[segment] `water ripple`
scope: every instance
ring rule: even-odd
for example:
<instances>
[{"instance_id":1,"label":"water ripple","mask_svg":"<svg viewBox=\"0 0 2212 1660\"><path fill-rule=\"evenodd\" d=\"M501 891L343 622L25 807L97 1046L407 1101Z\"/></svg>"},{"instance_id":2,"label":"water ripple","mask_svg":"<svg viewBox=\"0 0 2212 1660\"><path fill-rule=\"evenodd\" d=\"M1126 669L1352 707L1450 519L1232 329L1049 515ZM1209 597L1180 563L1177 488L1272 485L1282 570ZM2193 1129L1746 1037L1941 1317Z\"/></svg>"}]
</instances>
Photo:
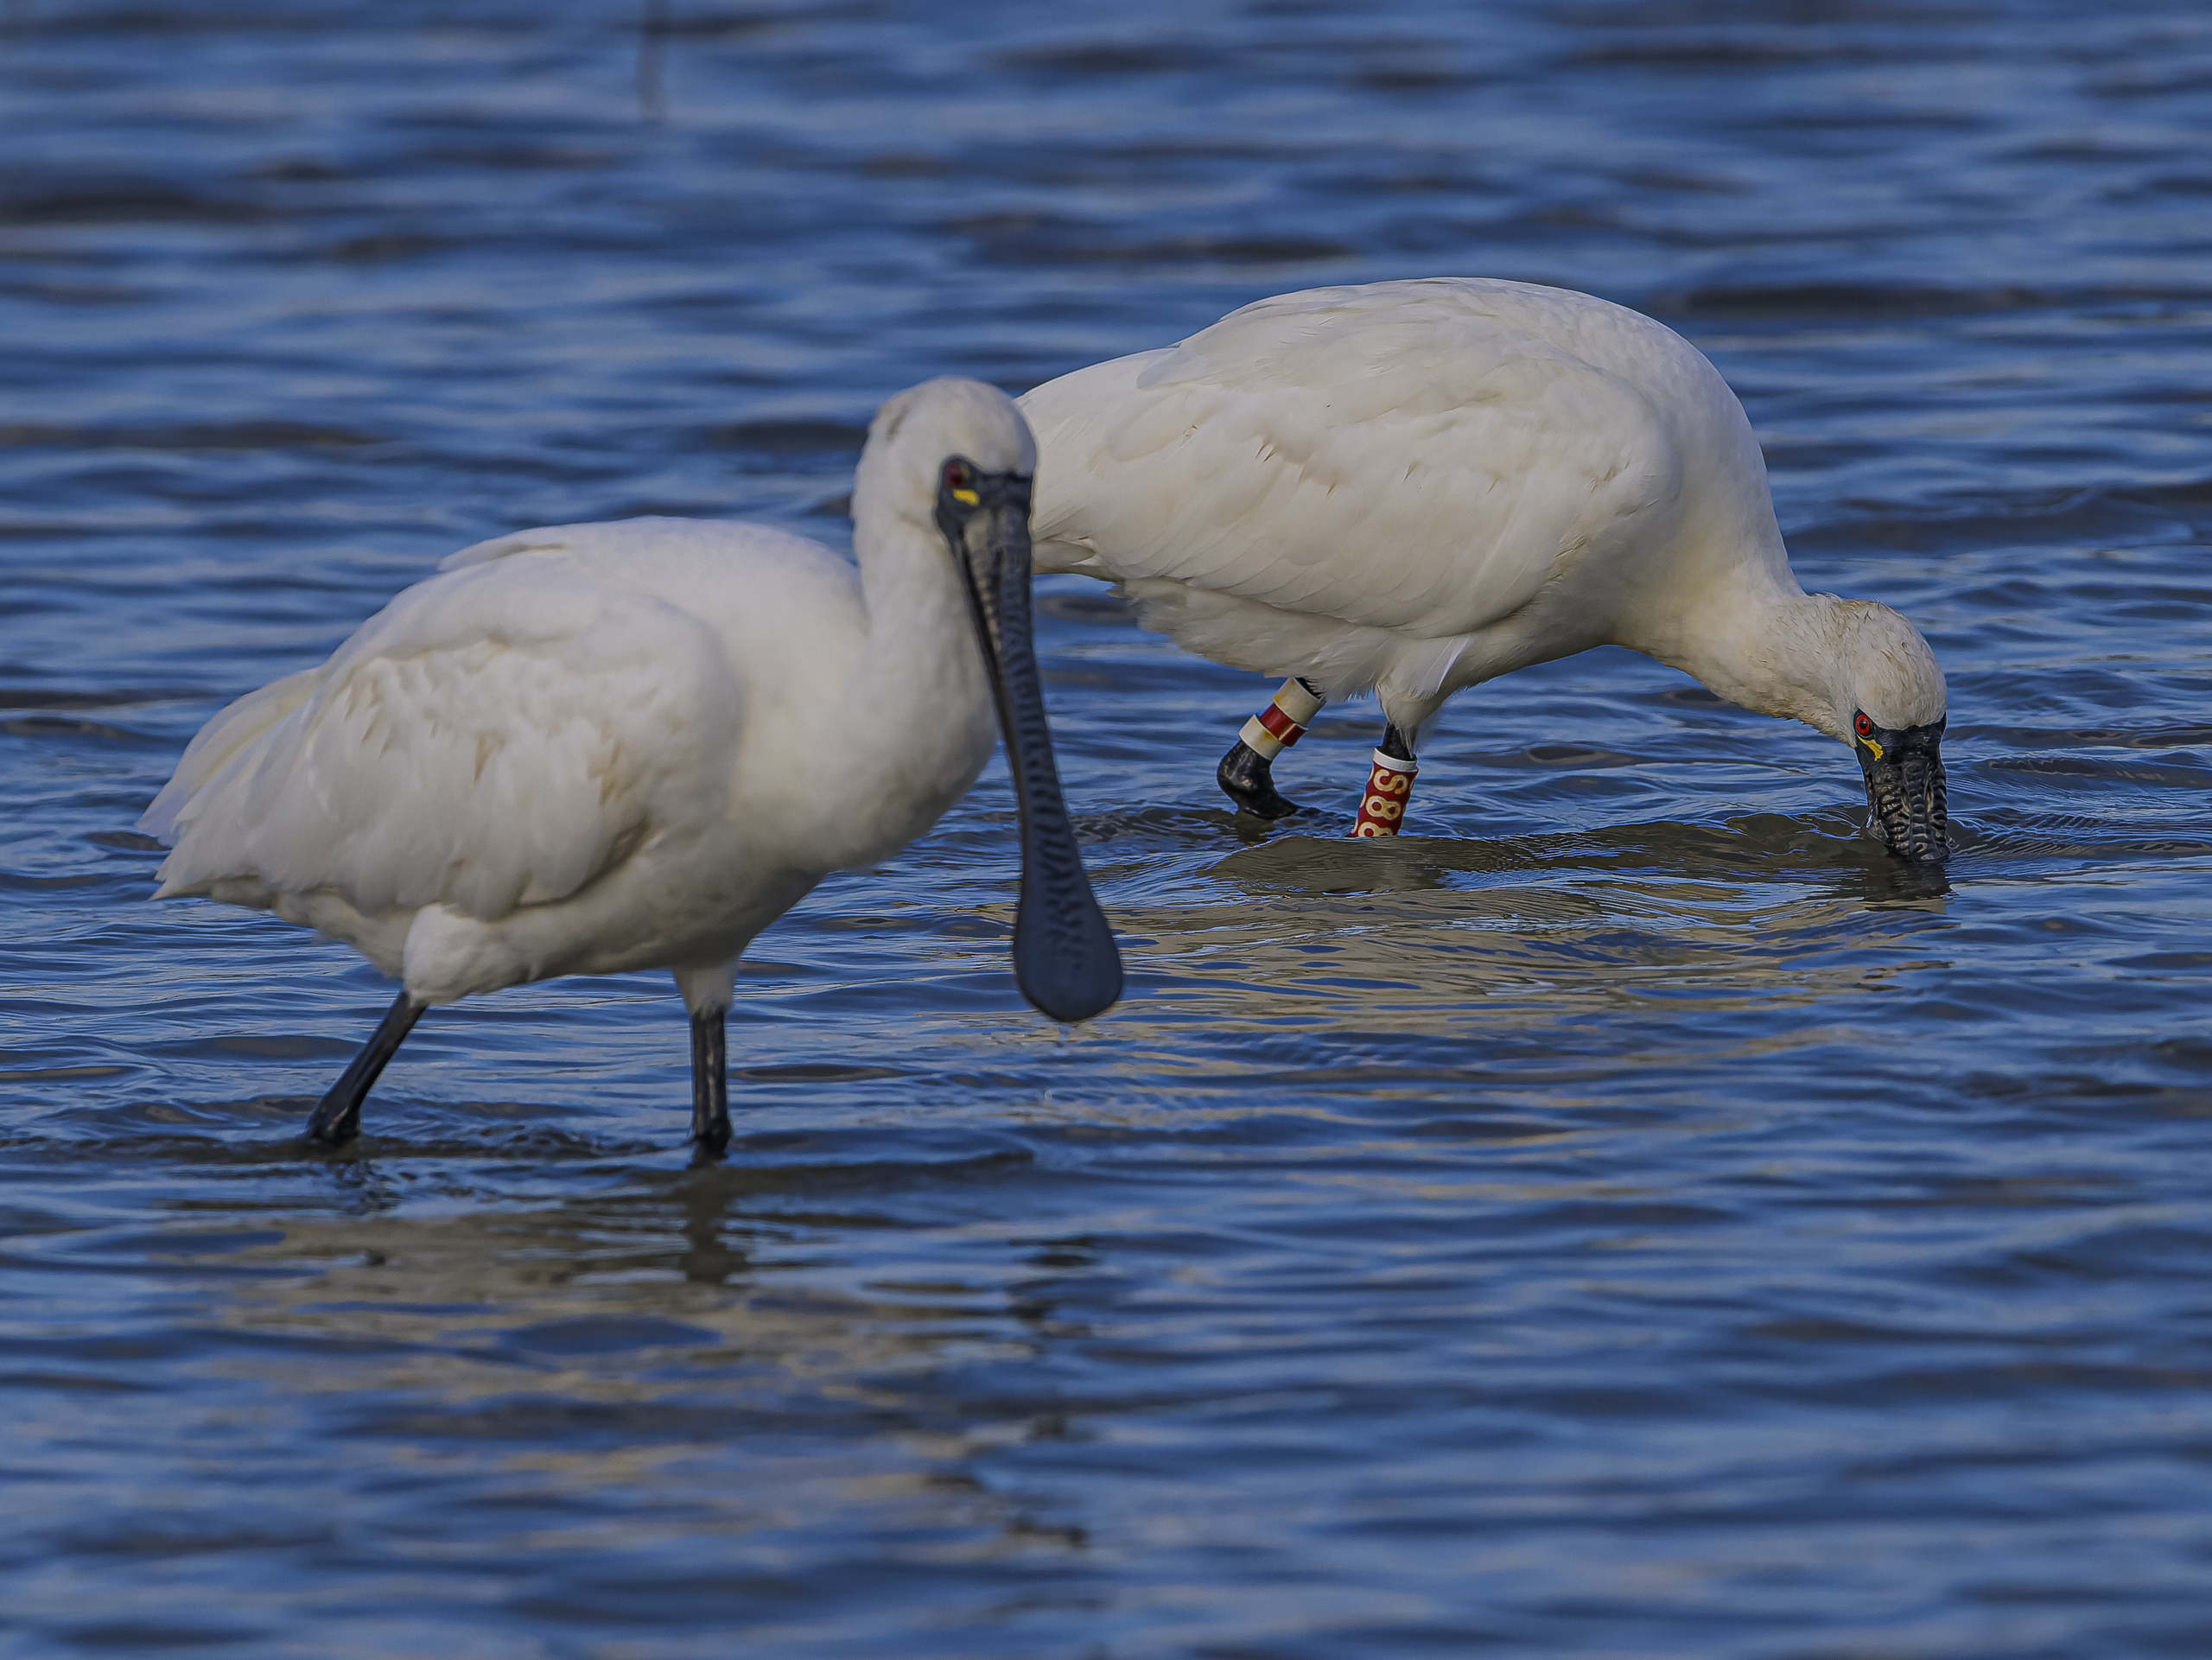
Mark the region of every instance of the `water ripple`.
<instances>
[{"instance_id":1,"label":"water ripple","mask_svg":"<svg viewBox=\"0 0 2212 1660\"><path fill-rule=\"evenodd\" d=\"M2202 1653L2212 1435L2206 914L2212 431L2202 417L2212 30L2192 6L1525 4L933 10L906 5L433 6L18 4L0 22L0 90L34 145L1 181L0 760L15 810L0 832L0 1464L20 1525L0 1540L0 1626L24 1655L218 1648L231 1655L794 1657L1562 1654L2100 1656ZM1281 771L1309 815L1264 830L1215 797L1211 764L1263 686L1172 651L1109 593L1057 578L1039 596L1047 684L1081 836L1128 955L1129 1000L1081 1033L1042 1030L1007 975L1013 810L1000 775L887 868L831 881L760 943L732 1022L736 1157L688 1169L681 1006L651 976L528 987L427 1020L347 1152L308 1150L296 1127L389 994L347 955L262 917L143 902L159 851L130 827L196 725L236 692L311 661L453 548L514 526L654 512L754 516L834 537L869 411L926 374L977 372L1014 387L1180 334L1268 290L1447 270L1559 282L1643 306L1691 335L1745 394L1808 583L1898 603L1926 626L1949 671L1958 855L1945 873L1903 870L1866 839L1848 758L1617 650L1544 666L1455 702L1427 747L1414 835L1384 847L1344 840L1375 711L1332 708Z\"/></svg>"}]
</instances>

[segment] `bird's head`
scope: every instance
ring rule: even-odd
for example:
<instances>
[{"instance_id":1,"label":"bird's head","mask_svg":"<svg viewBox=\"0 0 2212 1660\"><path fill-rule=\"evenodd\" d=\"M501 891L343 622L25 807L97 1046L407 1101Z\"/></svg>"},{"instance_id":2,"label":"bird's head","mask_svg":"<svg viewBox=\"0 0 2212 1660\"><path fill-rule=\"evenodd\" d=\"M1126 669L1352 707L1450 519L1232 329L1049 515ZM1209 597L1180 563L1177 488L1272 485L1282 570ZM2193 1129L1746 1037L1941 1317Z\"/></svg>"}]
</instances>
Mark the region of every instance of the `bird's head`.
<instances>
[{"instance_id":1,"label":"bird's head","mask_svg":"<svg viewBox=\"0 0 2212 1660\"><path fill-rule=\"evenodd\" d=\"M1036 443L1020 411L1010 397L979 381L948 377L926 381L888 400L877 413L861 460L855 493L855 516L892 517L905 532L895 540L919 546L918 531L948 548L976 614L986 656L995 675L1002 666L1005 601L1014 597L1027 612L1031 569L1029 514L1036 461Z\"/></svg>"},{"instance_id":2,"label":"bird's head","mask_svg":"<svg viewBox=\"0 0 2212 1660\"><path fill-rule=\"evenodd\" d=\"M1938 862L1949 855L1945 773L1939 749L1946 722L1947 696L1942 670L1923 636L1906 618L1887 606L1867 601L1835 601L1833 607L1834 683L1827 719L1815 723L1851 746L1861 766L1871 815L1870 826L1892 851L1907 859Z\"/></svg>"},{"instance_id":3,"label":"bird's head","mask_svg":"<svg viewBox=\"0 0 2212 1660\"><path fill-rule=\"evenodd\" d=\"M1022 820L1023 875L1014 951L1016 979L1032 1005L1055 1019L1071 1022L1097 1014L1117 1000L1123 982L1117 949L1090 887L1062 798L1032 642L1030 509L1036 458L1035 442L1019 409L1007 395L972 379L941 378L925 383L887 402L873 424L855 487L856 520L884 511L945 550L962 584L996 706Z\"/></svg>"},{"instance_id":4,"label":"bird's head","mask_svg":"<svg viewBox=\"0 0 2212 1660\"><path fill-rule=\"evenodd\" d=\"M887 400L876 413L862 456L856 494L883 504L912 525L935 524L946 463L958 459L981 478L1019 480L1024 503L1036 469L1036 443L1018 407L1008 396L977 380L946 377L924 382Z\"/></svg>"}]
</instances>

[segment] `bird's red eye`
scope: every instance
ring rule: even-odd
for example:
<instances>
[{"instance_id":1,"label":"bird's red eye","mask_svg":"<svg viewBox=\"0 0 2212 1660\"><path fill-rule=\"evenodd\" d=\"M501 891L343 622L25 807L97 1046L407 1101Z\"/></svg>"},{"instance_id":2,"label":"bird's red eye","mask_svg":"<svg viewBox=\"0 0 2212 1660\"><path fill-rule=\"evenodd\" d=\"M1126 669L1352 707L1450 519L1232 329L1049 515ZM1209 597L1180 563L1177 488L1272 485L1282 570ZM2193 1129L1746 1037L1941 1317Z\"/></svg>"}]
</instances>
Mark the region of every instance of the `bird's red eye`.
<instances>
[{"instance_id":1,"label":"bird's red eye","mask_svg":"<svg viewBox=\"0 0 2212 1660\"><path fill-rule=\"evenodd\" d=\"M1855 716L1854 725L1857 732L1861 737L1871 735L1875 728L1870 718L1862 712Z\"/></svg>"},{"instance_id":2,"label":"bird's red eye","mask_svg":"<svg viewBox=\"0 0 2212 1660\"><path fill-rule=\"evenodd\" d=\"M955 460L945 462L942 471L942 479L944 487L950 490L962 490L973 488L973 470L963 461Z\"/></svg>"}]
</instances>

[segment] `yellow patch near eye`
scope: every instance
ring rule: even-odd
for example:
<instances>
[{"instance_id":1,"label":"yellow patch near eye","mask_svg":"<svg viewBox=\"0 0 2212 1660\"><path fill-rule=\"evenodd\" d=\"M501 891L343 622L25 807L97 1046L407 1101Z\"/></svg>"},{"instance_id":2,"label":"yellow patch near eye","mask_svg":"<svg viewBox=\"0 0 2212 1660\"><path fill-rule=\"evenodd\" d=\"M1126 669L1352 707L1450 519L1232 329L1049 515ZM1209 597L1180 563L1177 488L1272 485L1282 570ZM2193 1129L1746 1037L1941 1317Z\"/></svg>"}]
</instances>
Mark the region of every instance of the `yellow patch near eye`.
<instances>
[{"instance_id":1,"label":"yellow patch near eye","mask_svg":"<svg viewBox=\"0 0 2212 1660\"><path fill-rule=\"evenodd\" d=\"M1863 738L1858 739L1872 754L1876 760L1884 759L1885 752L1882 745L1872 738Z\"/></svg>"},{"instance_id":2,"label":"yellow patch near eye","mask_svg":"<svg viewBox=\"0 0 2212 1660\"><path fill-rule=\"evenodd\" d=\"M969 489L953 489L950 493L953 499L963 505L973 506L979 505L980 499L977 492Z\"/></svg>"}]
</instances>

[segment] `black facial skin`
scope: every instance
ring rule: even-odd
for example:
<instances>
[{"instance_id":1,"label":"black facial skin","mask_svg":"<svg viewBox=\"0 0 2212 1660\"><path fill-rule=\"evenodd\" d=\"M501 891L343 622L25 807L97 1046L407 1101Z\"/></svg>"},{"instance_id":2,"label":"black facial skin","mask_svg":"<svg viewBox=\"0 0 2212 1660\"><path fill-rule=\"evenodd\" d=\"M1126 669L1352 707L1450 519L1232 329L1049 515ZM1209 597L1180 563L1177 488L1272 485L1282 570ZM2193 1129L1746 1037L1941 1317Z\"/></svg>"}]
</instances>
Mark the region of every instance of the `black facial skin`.
<instances>
[{"instance_id":1,"label":"black facial skin","mask_svg":"<svg viewBox=\"0 0 2212 1660\"><path fill-rule=\"evenodd\" d=\"M1879 727L1862 711L1853 711L1852 743L1861 766L1870 808L1870 826L1895 855L1919 862L1940 862L1948 856L1945 774L1939 750L1947 720L1903 728Z\"/></svg>"},{"instance_id":2,"label":"black facial skin","mask_svg":"<svg viewBox=\"0 0 2212 1660\"><path fill-rule=\"evenodd\" d=\"M1029 513L1032 480L1020 474L986 474L957 455L942 465L935 518L961 576L995 696L1020 811L1023 864L1014 951L1015 977L1027 1000L1049 1017L1071 1023L1101 1013L1119 999L1123 977L1116 945L1089 885L1061 794L1032 645Z\"/></svg>"}]
</instances>

